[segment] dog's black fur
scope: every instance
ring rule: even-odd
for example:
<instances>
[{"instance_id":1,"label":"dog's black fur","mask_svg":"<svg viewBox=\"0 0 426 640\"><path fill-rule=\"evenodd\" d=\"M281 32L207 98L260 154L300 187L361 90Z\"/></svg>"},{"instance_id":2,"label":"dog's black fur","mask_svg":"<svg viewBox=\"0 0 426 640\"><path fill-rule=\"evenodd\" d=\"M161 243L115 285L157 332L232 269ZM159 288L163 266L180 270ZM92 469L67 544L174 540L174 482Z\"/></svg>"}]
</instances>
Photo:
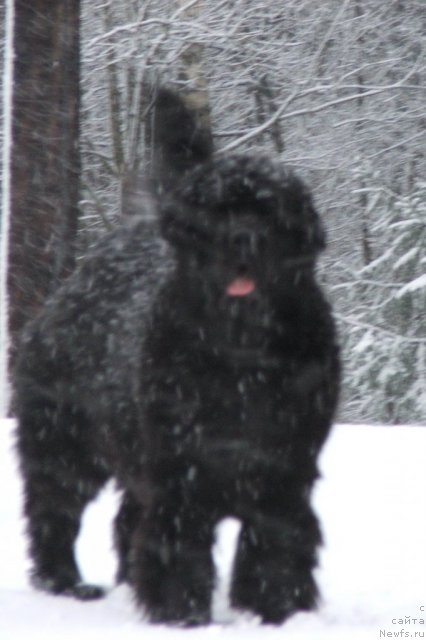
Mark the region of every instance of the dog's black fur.
<instances>
[{"instance_id":1,"label":"dog's black fur","mask_svg":"<svg viewBox=\"0 0 426 640\"><path fill-rule=\"evenodd\" d=\"M231 602L235 607L256 612L264 622L279 623L298 610L312 610L318 597L313 575L321 532L309 501L317 474L317 456L329 432L338 396L339 357L330 309L314 278L315 259L324 246L324 234L307 188L290 172L265 158L238 156L213 158L208 144L201 142L180 98L162 90L157 107L163 172L157 192L159 228L137 217L103 239L24 331L14 377L18 449L23 477L34 585L51 592L70 594L83 599L101 596L102 589L82 583L73 551L83 509L109 478L114 477L124 493L115 528L119 563L118 579L128 581L152 621L190 625L208 623L215 572L211 554L215 525L230 514L242 522L231 587Z\"/></svg>"}]
</instances>

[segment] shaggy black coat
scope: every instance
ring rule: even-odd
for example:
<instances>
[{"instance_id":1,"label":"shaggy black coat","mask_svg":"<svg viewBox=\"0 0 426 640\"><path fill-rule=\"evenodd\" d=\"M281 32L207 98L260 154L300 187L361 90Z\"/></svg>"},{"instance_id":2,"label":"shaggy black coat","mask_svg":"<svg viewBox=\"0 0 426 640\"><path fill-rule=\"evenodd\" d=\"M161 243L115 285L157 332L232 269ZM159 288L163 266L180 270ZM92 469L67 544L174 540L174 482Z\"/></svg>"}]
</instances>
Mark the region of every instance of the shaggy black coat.
<instances>
[{"instance_id":1,"label":"shaggy black coat","mask_svg":"<svg viewBox=\"0 0 426 640\"><path fill-rule=\"evenodd\" d=\"M101 588L83 583L72 551L84 508L111 476L124 493L115 525L119 564L118 581L127 580L151 621L189 625L208 623L215 575L211 551L216 523L226 516L234 516L242 522L231 587L232 606L256 612L264 622L279 623L297 611L314 608L318 592L312 574L321 537L318 523L310 505L311 488L318 475L317 456L330 430L338 396L339 362L334 326L329 307L315 279L315 259L324 246L324 233L307 188L289 171L265 158L238 156L213 158L207 145L196 148L190 129L178 127L184 108L176 96L162 92L164 125L170 144L164 144L162 165L168 173L158 187L157 224L137 217L104 238L23 332L14 377L14 405L18 420L17 443L24 484L33 584L47 591L73 595L82 599L102 596ZM179 152L185 155L184 170L177 181Z\"/></svg>"}]
</instances>

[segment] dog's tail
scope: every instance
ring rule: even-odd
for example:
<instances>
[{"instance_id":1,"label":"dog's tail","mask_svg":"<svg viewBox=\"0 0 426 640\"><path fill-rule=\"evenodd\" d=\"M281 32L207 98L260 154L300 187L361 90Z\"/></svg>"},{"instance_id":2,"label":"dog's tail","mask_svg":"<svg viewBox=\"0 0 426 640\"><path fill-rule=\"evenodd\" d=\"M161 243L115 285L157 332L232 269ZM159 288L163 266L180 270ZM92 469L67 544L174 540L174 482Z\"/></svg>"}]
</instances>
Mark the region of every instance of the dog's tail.
<instances>
[{"instance_id":1,"label":"dog's tail","mask_svg":"<svg viewBox=\"0 0 426 640\"><path fill-rule=\"evenodd\" d=\"M173 187L186 172L198 164L207 161L213 153L213 144L209 116L206 112L206 106L191 100L191 94L181 96L168 88L159 88L154 105L153 129L154 175L158 184L164 188Z\"/></svg>"}]
</instances>

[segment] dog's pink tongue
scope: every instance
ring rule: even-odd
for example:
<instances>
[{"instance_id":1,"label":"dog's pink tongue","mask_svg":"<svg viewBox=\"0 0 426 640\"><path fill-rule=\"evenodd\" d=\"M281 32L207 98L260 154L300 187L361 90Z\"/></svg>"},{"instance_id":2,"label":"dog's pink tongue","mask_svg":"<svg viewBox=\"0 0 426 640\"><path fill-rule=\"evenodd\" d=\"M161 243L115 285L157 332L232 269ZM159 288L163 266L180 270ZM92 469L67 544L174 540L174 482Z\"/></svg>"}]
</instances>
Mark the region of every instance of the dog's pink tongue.
<instances>
[{"instance_id":1,"label":"dog's pink tongue","mask_svg":"<svg viewBox=\"0 0 426 640\"><path fill-rule=\"evenodd\" d=\"M238 277L229 283L226 289L226 292L228 296L240 297L248 295L253 292L256 287L255 281L247 277Z\"/></svg>"}]
</instances>

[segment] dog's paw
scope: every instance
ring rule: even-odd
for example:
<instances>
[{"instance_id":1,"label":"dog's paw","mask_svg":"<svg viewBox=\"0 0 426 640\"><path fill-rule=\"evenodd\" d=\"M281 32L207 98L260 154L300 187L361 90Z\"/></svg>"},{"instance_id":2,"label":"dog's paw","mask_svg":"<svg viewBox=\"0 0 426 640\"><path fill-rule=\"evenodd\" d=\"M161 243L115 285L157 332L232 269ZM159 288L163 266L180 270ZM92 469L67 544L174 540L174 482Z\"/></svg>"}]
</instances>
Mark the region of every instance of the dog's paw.
<instances>
[{"instance_id":1,"label":"dog's paw","mask_svg":"<svg viewBox=\"0 0 426 640\"><path fill-rule=\"evenodd\" d=\"M63 594L64 595L73 597L79 600L86 601L99 599L103 598L106 594L105 589L97 585L88 584L84 583L80 583L75 585L71 588L66 590Z\"/></svg>"},{"instance_id":2,"label":"dog's paw","mask_svg":"<svg viewBox=\"0 0 426 640\"><path fill-rule=\"evenodd\" d=\"M261 589L260 584L257 589L246 590L246 585L238 584L232 595L232 606L239 611L250 611L260 618L263 624L280 625L296 613L304 611L308 612L316 609L319 597L316 585L310 575L298 584L280 584L275 581L265 579Z\"/></svg>"},{"instance_id":3,"label":"dog's paw","mask_svg":"<svg viewBox=\"0 0 426 640\"><path fill-rule=\"evenodd\" d=\"M61 595L75 598L79 600L86 601L99 599L105 596L105 589L99 586L89 584L82 582L78 582L72 583L69 581L58 578L44 578L36 575L31 577L31 583L34 588L55 595Z\"/></svg>"},{"instance_id":4,"label":"dog's paw","mask_svg":"<svg viewBox=\"0 0 426 640\"><path fill-rule=\"evenodd\" d=\"M156 624L164 624L175 627L188 628L208 625L211 621L210 612L180 612L176 610L168 610L161 607L159 608L151 608L148 612L148 618L151 623Z\"/></svg>"}]
</instances>

